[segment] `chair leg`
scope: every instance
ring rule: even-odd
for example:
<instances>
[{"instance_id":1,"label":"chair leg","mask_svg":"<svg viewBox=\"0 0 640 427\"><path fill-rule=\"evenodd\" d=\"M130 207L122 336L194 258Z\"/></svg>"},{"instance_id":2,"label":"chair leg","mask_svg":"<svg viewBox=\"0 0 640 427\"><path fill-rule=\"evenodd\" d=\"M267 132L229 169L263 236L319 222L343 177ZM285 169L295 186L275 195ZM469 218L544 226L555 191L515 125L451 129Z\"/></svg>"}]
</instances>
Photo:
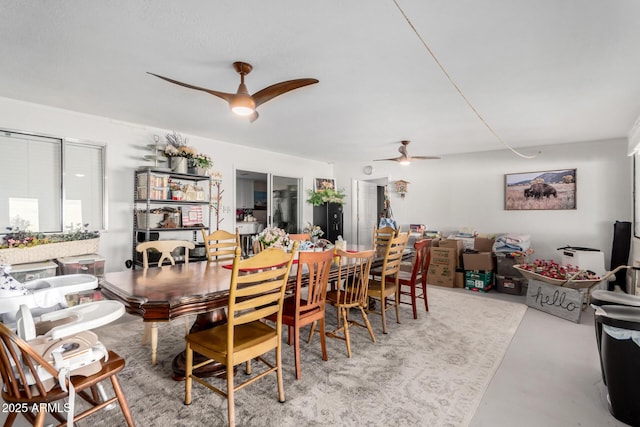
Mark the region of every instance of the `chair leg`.
<instances>
[{"instance_id":1,"label":"chair leg","mask_svg":"<svg viewBox=\"0 0 640 427\"><path fill-rule=\"evenodd\" d=\"M193 363L193 352L189 343L187 341L185 352L185 395L184 404L187 405L191 404L192 371Z\"/></svg>"},{"instance_id":2,"label":"chair leg","mask_svg":"<svg viewBox=\"0 0 640 427\"><path fill-rule=\"evenodd\" d=\"M300 379L301 375L300 362L300 330L298 326L294 326L294 355L295 369L296 379Z\"/></svg>"},{"instance_id":3,"label":"chair leg","mask_svg":"<svg viewBox=\"0 0 640 427\"><path fill-rule=\"evenodd\" d=\"M340 311L342 315L343 319L343 324L345 339L346 346L347 350L347 354L350 359L351 356L350 340L349 333L349 325L347 315L347 310L349 309L341 308Z\"/></svg>"},{"instance_id":4,"label":"chair leg","mask_svg":"<svg viewBox=\"0 0 640 427\"><path fill-rule=\"evenodd\" d=\"M317 321L314 321L311 325L307 341L308 344L311 343L312 337L315 331ZM325 333L321 331L323 335Z\"/></svg>"},{"instance_id":5,"label":"chair leg","mask_svg":"<svg viewBox=\"0 0 640 427\"><path fill-rule=\"evenodd\" d=\"M413 315L414 319L417 319L417 309L416 292L416 288L415 284L412 284L410 293L412 309L413 311Z\"/></svg>"},{"instance_id":6,"label":"chair leg","mask_svg":"<svg viewBox=\"0 0 640 427\"><path fill-rule=\"evenodd\" d=\"M291 341L292 339L292 332L293 327L290 325L288 325L287 336L287 343L289 346L293 343Z\"/></svg>"},{"instance_id":7,"label":"chair leg","mask_svg":"<svg viewBox=\"0 0 640 427\"><path fill-rule=\"evenodd\" d=\"M425 309L428 313L429 309L428 307L427 288L426 283L423 283L422 285L423 293L423 297L425 305Z\"/></svg>"},{"instance_id":8,"label":"chair leg","mask_svg":"<svg viewBox=\"0 0 640 427\"><path fill-rule=\"evenodd\" d=\"M373 330L363 307L360 306L359 308L361 312L366 327L370 335L371 340L375 343L375 337L373 333Z\"/></svg>"},{"instance_id":9,"label":"chair leg","mask_svg":"<svg viewBox=\"0 0 640 427\"><path fill-rule=\"evenodd\" d=\"M382 320L383 334L387 334L386 325L386 309L387 299L386 297L382 297L380 301L381 305L381 316Z\"/></svg>"},{"instance_id":10,"label":"chair leg","mask_svg":"<svg viewBox=\"0 0 640 427\"><path fill-rule=\"evenodd\" d=\"M230 360L227 356L226 372L227 388L228 412L228 426L235 426L234 396L234 367L229 365Z\"/></svg>"},{"instance_id":11,"label":"chair leg","mask_svg":"<svg viewBox=\"0 0 640 427\"><path fill-rule=\"evenodd\" d=\"M285 403L285 398L283 382L282 362L281 361L282 357L281 356L282 347L280 341L276 347L276 371L278 391L278 399L280 403ZM233 380L233 369L231 369L231 377Z\"/></svg>"},{"instance_id":12,"label":"chair leg","mask_svg":"<svg viewBox=\"0 0 640 427\"><path fill-rule=\"evenodd\" d=\"M396 321L399 325L401 323L399 317L399 308L400 294L400 290L398 286L396 289L396 292L395 299L394 303L396 315Z\"/></svg>"},{"instance_id":13,"label":"chair leg","mask_svg":"<svg viewBox=\"0 0 640 427\"><path fill-rule=\"evenodd\" d=\"M36 417L33 426L42 427L43 427L45 418L47 412L44 410L39 410L36 415Z\"/></svg>"},{"instance_id":14,"label":"chair leg","mask_svg":"<svg viewBox=\"0 0 640 427\"><path fill-rule=\"evenodd\" d=\"M325 332L325 321L324 317L322 317L319 322L320 326L320 341L322 356L322 360L327 362L328 358L326 349ZM315 321L312 326L315 326Z\"/></svg>"},{"instance_id":15,"label":"chair leg","mask_svg":"<svg viewBox=\"0 0 640 427\"><path fill-rule=\"evenodd\" d=\"M133 427L134 423L128 406L121 387L119 382L116 376L112 374L111 381L113 389L119 403L122 412L128 427Z\"/></svg>"}]
</instances>

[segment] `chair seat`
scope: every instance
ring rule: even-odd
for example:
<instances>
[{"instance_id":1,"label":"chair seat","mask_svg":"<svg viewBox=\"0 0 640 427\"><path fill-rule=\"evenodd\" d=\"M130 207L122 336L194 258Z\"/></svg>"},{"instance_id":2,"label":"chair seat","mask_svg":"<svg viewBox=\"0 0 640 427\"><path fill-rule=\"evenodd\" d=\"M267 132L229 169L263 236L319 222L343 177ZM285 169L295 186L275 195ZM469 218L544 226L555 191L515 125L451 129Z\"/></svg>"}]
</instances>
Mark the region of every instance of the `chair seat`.
<instances>
[{"instance_id":1,"label":"chair seat","mask_svg":"<svg viewBox=\"0 0 640 427\"><path fill-rule=\"evenodd\" d=\"M296 303L294 298L286 299L283 305L283 322L287 323L284 319L287 318L293 319L295 317L296 309ZM319 307L314 307L316 308L310 310L302 311L299 314L300 320L317 314L321 311ZM308 302L302 298L300 301L300 306L305 306Z\"/></svg>"},{"instance_id":2,"label":"chair seat","mask_svg":"<svg viewBox=\"0 0 640 427\"><path fill-rule=\"evenodd\" d=\"M407 271L399 270L398 275L399 283L407 285L411 285L411 279L412 273L411 271ZM395 282L395 277L386 277L386 281L389 282ZM421 274L417 274L416 277L416 283L420 281L422 277Z\"/></svg>"},{"instance_id":3,"label":"chair seat","mask_svg":"<svg viewBox=\"0 0 640 427\"><path fill-rule=\"evenodd\" d=\"M233 352L237 354L242 351L273 340L277 340L276 330L263 322L258 321L254 321L249 323L235 326L234 340L235 339ZM193 347L196 352L200 348L223 355L226 355L227 329L227 325L223 324L209 329L188 334L185 338Z\"/></svg>"},{"instance_id":4,"label":"chair seat","mask_svg":"<svg viewBox=\"0 0 640 427\"><path fill-rule=\"evenodd\" d=\"M327 292L326 300L329 302L333 304L337 304L339 303L338 296L338 291L336 290L332 290ZM350 301L355 299L351 297L353 293L352 293L348 291L342 290L340 292L340 300L345 301ZM345 297L345 293L349 294L346 299ZM357 305L355 303L351 305Z\"/></svg>"},{"instance_id":5,"label":"chair seat","mask_svg":"<svg viewBox=\"0 0 640 427\"><path fill-rule=\"evenodd\" d=\"M380 293L382 290L382 286L380 280L369 280L369 293ZM393 292L395 285L395 277L387 277L385 282L384 290L388 292Z\"/></svg>"},{"instance_id":6,"label":"chair seat","mask_svg":"<svg viewBox=\"0 0 640 427\"><path fill-rule=\"evenodd\" d=\"M77 392L92 386L100 382L121 371L125 365L125 360L112 351L108 351L108 361L101 360L101 369L96 373L89 376L85 376L77 375L70 378L73 385ZM41 401L52 402L59 400L68 396L69 392L62 390L56 381L56 386L47 392L47 396L42 398ZM12 399L8 393L3 388L2 397L5 401L10 401L17 403L20 401L27 403L33 403L33 399Z\"/></svg>"}]
</instances>

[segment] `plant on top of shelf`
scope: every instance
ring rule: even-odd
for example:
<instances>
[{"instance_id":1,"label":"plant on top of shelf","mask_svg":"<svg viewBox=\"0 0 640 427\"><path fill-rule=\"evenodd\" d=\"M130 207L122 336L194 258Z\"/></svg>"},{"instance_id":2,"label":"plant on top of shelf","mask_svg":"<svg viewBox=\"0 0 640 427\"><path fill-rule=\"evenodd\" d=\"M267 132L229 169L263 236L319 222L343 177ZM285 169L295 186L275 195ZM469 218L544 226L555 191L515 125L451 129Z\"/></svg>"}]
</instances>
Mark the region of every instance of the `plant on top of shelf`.
<instances>
[{"instance_id":1,"label":"plant on top of shelf","mask_svg":"<svg viewBox=\"0 0 640 427\"><path fill-rule=\"evenodd\" d=\"M339 190L334 190L330 188L326 188L318 191L308 190L307 191L309 197L306 201L314 206L320 206L325 203L336 203L341 205L345 203L343 200L346 195Z\"/></svg>"},{"instance_id":2,"label":"plant on top of shelf","mask_svg":"<svg viewBox=\"0 0 640 427\"><path fill-rule=\"evenodd\" d=\"M191 159L195 166L204 169L208 169L213 166L213 162L211 158L207 155L202 153L196 153Z\"/></svg>"},{"instance_id":3,"label":"plant on top of shelf","mask_svg":"<svg viewBox=\"0 0 640 427\"><path fill-rule=\"evenodd\" d=\"M166 157L178 157L193 158L196 154L194 149L187 146L188 139L184 137L178 133L174 132L166 135L166 139L167 143L165 146L163 153Z\"/></svg>"}]
</instances>

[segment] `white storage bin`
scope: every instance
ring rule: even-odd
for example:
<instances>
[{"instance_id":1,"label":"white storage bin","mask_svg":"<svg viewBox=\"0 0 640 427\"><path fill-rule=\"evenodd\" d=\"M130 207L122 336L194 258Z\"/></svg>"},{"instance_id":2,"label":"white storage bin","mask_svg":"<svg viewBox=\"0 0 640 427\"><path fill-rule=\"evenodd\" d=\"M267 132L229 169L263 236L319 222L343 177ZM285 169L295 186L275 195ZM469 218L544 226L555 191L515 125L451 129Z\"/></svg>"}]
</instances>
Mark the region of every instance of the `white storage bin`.
<instances>
[{"instance_id":1,"label":"white storage bin","mask_svg":"<svg viewBox=\"0 0 640 427\"><path fill-rule=\"evenodd\" d=\"M10 273L13 278L19 282L23 283L28 281L56 276L58 265L52 261L46 261L44 262L17 264L11 265L11 269Z\"/></svg>"}]
</instances>

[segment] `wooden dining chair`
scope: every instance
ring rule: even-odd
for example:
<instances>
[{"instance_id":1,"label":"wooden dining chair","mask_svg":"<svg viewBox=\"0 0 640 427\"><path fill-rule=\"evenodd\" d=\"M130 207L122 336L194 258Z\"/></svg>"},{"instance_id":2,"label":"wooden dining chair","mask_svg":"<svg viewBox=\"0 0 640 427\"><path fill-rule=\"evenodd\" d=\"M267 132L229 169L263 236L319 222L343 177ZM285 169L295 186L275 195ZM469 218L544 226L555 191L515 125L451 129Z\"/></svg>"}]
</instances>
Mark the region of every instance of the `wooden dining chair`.
<instances>
[{"instance_id":1,"label":"wooden dining chair","mask_svg":"<svg viewBox=\"0 0 640 427\"><path fill-rule=\"evenodd\" d=\"M329 337L344 340L346 344L347 356L351 358L351 349L349 331L349 327L353 325L364 327L368 330L371 340L375 343L375 337L365 310L367 303L367 294L370 270L374 254L374 250L369 250L357 252L347 252L337 249L336 254L339 258L339 269L336 289L327 291L326 303L335 307L337 312L337 328L325 334ZM356 308L360 311L364 324L358 322L349 318L349 313L352 308Z\"/></svg>"},{"instance_id":2,"label":"wooden dining chair","mask_svg":"<svg viewBox=\"0 0 640 427\"><path fill-rule=\"evenodd\" d=\"M166 259L172 265L176 265L172 252L179 248L184 248L184 263L188 265L189 259L189 249L194 249L195 245L192 241L172 240L159 240L155 241L149 241L141 243L136 246L136 251L143 253L143 269L149 269L149 252L156 251L161 253L157 266L161 267ZM158 339L158 326L157 322L145 322L142 339L141 341L143 345L150 339L151 353L151 364L156 365L156 359ZM185 316L185 334L188 329L187 318Z\"/></svg>"},{"instance_id":3,"label":"wooden dining chair","mask_svg":"<svg viewBox=\"0 0 640 427\"><path fill-rule=\"evenodd\" d=\"M4 426L12 426L18 414L22 414L33 426L43 426L48 412L58 421L60 426L67 425L66 417L72 417L73 424L102 409L108 409L115 401L119 404L127 426L133 427L134 425L126 400L116 375L125 367L125 361L114 352L108 351L108 360L100 360L100 370L96 373L88 376L74 375L65 381L65 390L58 384L58 371L26 342L0 322L0 371L3 385L1 394L7 414ZM72 411L68 414L56 412L55 408L61 408L72 404L69 383L73 386L74 393L89 404L90 408L76 414ZM98 388L103 387L101 383L109 378L115 396L108 398L99 393Z\"/></svg>"},{"instance_id":4,"label":"wooden dining chair","mask_svg":"<svg viewBox=\"0 0 640 427\"><path fill-rule=\"evenodd\" d=\"M235 248L240 246L240 236L237 227L234 234L224 230L217 230L209 234L208 235L204 227L201 231L206 250L207 256L209 261L225 260L229 260L233 258L235 252Z\"/></svg>"},{"instance_id":5,"label":"wooden dining chair","mask_svg":"<svg viewBox=\"0 0 640 427\"><path fill-rule=\"evenodd\" d=\"M379 300L380 304L380 312L370 308L369 312L381 315L382 321L383 333L387 334L386 325L386 311L393 306L395 309L397 323L400 323L399 315L398 274L404 252L409 236L409 232L398 235L390 239L387 244L385 250L381 269L375 271L369 281L368 290L368 297ZM393 303L388 305L387 298L394 296Z\"/></svg>"},{"instance_id":6,"label":"wooden dining chair","mask_svg":"<svg viewBox=\"0 0 640 427\"><path fill-rule=\"evenodd\" d=\"M300 234L289 234L289 239L293 241L309 241L312 239L311 238L310 234L306 233L302 233Z\"/></svg>"},{"instance_id":7,"label":"wooden dining chair","mask_svg":"<svg viewBox=\"0 0 640 427\"><path fill-rule=\"evenodd\" d=\"M259 241L261 240L254 239L254 240L252 244L252 251L254 255L259 253L263 251L265 248L263 242Z\"/></svg>"},{"instance_id":8,"label":"wooden dining chair","mask_svg":"<svg viewBox=\"0 0 640 427\"><path fill-rule=\"evenodd\" d=\"M389 226L379 228L375 226L373 227L372 242L372 249L376 252L376 256L382 257L386 249L386 246L390 239L397 236L399 234L397 230Z\"/></svg>"},{"instance_id":9,"label":"wooden dining chair","mask_svg":"<svg viewBox=\"0 0 640 427\"><path fill-rule=\"evenodd\" d=\"M414 255L411 264L411 268L409 272L401 268L398 273L398 293L399 303L404 304L411 305L414 319L417 319L417 299L424 299L425 311L429 311L428 307L427 288L427 274L430 261L430 250L433 239L422 239L414 242ZM387 275L386 280L389 282L395 282L395 277ZM409 302L402 299L403 295L409 297ZM416 292L420 289L420 293Z\"/></svg>"},{"instance_id":10,"label":"wooden dining chair","mask_svg":"<svg viewBox=\"0 0 640 427\"><path fill-rule=\"evenodd\" d=\"M153 251L160 252L160 257L157 263L157 266L162 266L166 259L171 265L175 265L175 260L172 253L179 248L184 248L184 262L188 264L189 257L189 253L188 249L194 249L195 245L194 242L181 240L158 240L154 241L150 241L139 243L136 247L136 251L142 253L143 257L143 268L149 268L149 252Z\"/></svg>"},{"instance_id":11,"label":"wooden dining chair","mask_svg":"<svg viewBox=\"0 0 640 427\"><path fill-rule=\"evenodd\" d=\"M227 323L208 329L186 334L185 404L191 404L192 400L191 392L192 382L195 381L228 399L228 425L235 426L234 405L234 393L241 388L271 373L276 373L277 381L278 399L281 403L285 400L281 362L282 330L282 310L286 286L295 251L288 253L276 248L268 248L253 257L241 261L241 250L238 246L235 253L232 269L229 296ZM214 362L223 364L226 368L226 391L218 388L203 378L197 376L196 369ZM234 386L234 366L245 362L246 373L251 377ZM251 359L256 359L264 364L266 369L252 375ZM260 320L272 315L276 316L275 328ZM262 357L267 353L275 349L275 360L271 362ZM206 360L194 365L194 352L204 356Z\"/></svg>"},{"instance_id":12,"label":"wooden dining chair","mask_svg":"<svg viewBox=\"0 0 640 427\"><path fill-rule=\"evenodd\" d=\"M303 252L299 253L294 296L285 299L282 316L282 324L288 326L288 344L291 345L292 334L293 336L296 379L301 378L300 357L300 329L307 325L312 325L310 337L317 322L319 325L322 360L327 361L327 356L325 338L325 302L329 272L333 258L333 250L318 252ZM276 314L267 317L271 322L276 320ZM303 296L303 285L307 294Z\"/></svg>"}]
</instances>

